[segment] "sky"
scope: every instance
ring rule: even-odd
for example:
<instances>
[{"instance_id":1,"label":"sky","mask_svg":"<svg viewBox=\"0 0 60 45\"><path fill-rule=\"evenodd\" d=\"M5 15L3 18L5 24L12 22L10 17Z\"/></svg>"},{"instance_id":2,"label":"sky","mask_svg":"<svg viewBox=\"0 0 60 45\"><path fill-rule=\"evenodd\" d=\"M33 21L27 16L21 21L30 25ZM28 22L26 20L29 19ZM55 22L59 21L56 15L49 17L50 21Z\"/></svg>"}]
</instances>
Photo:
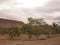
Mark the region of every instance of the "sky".
<instances>
[{"instance_id":1,"label":"sky","mask_svg":"<svg viewBox=\"0 0 60 45\"><path fill-rule=\"evenodd\" d=\"M27 18L31 17L34 18L44 18L47 23L58 22L60 21L60 0L0 0L0 18L8 19L13 20L23 21L23 22L27 23Z\"/></svg>"}]
</instances>

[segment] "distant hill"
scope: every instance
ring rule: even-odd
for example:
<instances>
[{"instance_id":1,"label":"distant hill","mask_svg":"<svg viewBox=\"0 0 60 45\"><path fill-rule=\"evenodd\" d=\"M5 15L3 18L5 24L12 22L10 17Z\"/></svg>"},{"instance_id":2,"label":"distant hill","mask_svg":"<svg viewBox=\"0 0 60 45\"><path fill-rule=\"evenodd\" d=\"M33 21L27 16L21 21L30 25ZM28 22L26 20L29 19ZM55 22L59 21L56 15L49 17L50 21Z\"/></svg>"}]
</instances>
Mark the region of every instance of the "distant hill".
<instances>
[{"instance_id":1,"label":"distant hill","mask_svg":"<svg viewBox=\"0 0 60 45\"><path fill-rule=\"evenodd\" d=\"M4 19L0 18L0 28L8 28L14 26L22 26L20 25L25 24L21 21L12 20Z\"/></svg>"}]
</instances>

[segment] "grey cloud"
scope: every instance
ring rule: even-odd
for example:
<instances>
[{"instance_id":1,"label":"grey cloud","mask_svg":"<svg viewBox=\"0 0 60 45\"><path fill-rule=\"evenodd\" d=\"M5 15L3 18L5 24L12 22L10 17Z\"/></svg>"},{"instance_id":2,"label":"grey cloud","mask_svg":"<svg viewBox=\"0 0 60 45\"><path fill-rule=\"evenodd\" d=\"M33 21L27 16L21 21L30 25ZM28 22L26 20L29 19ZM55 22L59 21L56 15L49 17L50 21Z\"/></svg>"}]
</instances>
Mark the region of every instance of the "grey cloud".
<instances>
[{"instance_id":1,"label":"grey cloud","mask_svg":"<svg viewBox=\"0 0 60 45\"><path fill-rule=\"evenodd\" d=\"M60 11L60 0L52 0L46 4L45 7L42 8L40 7L36 9L40 11L41 13L41 11L44 12L52 13L50 12Z\"/></svg>"},{"instance_id":2,"label":"grey cloud","mask_svg":"<svg viewBox=\"0 0 60 45\"><path fill-rule=\"evenodd\" d=\"M17 19L9 14L6 14L3 10L3 13L1 10L0 14L0 18L9 19L13 20L14 18L14 20Z\"/></svg>"},{"instance_id":3,"label":"grey cloud","mask_svg":"<svg viewBox=\"0 0 60 45\"><path fill-rule=\"evenodd\" d=\"M10 10L1 11L5 14L1 14L0 17L2 17L6 18L19 20L22 19L23 21L27 19L26 18L30 17L37 18L44 18L49 21L51 21L51 19L53 23L53 19L55 21L60 20L60 16L57 14L57 16L58 17L52 16L50 15L56 15L56 14L52 14L55 12L56 12L60 11L60 0L53 0L51 1L46 4L46 6L42 7L38 7L34 9L25 9L27 8L23 9L24 8L20 9L22 8L18 9Z\"/></svg>"},{"instance_id":4,"label":"grey cloud","mask_svg":"<svg viewBox=\"0 0 60 45\"><path fill-rule=\"evenodd\" d=\"M0 0L0 4L5 2L9 0Z\"/></svg>"},{"instance_id":5,"label":"grey cloud","mask_svg":"<svg viewBox=\"0 0 60 45\"><path fill-rule=\"evenodd\" d=\"M59 16L54 19L55 20L59 20L60 22L60 16Z\"/></svg>"},{"instance_id":6,"label":"grey cloud","mask_svg":"<svg viewBox=\"0 0 60 45\"><path fill-rule=\"evenodd\" d=\"M60 0L52 0L46 4L45 7L40 8L42 7L40 7L36 8L37 12L43 12L44 15L42 15L46 18L51 19L57 21L59 20L60 22L60 13L57 13L57 15L56 12L60 12ZM54 16L49 16L51 15L54 15ZM55 13L56 14L52 14L54 13ZM55 16L56 15L56 18Z\"/></svg>"}]
</instances>

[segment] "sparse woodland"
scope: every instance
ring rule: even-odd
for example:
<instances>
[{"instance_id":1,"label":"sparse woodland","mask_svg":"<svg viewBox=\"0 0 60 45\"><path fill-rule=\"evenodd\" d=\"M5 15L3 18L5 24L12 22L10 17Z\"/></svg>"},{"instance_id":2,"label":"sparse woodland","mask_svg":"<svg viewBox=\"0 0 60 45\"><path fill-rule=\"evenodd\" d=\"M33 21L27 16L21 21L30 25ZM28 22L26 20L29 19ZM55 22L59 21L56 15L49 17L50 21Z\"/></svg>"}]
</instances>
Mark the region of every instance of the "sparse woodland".
<instances>
[{"instance_id":1,"label":"sparse woodland","mask_svg":"<svg viewBox=\"0 0 60 45\"><path fill-rule=\"evenodd\" d=\"M23 24L21 27L15 26L17 27L4 28L0 28L0 33L1 35L5 34L9 35L10 39L15 39L12 37L18 37L22 34L28 35L28 39L31 40L33 39L31 39L33 35L35 36L38 41L41 34L42 35L46 35L46 38L50 38L50 35L60 34L60 28L59 24L53 23L52 24L52 25L47 24L44 20L45 19L38 19L28 18L28 23L27 24Z\"/></svg>"}]
</instances>

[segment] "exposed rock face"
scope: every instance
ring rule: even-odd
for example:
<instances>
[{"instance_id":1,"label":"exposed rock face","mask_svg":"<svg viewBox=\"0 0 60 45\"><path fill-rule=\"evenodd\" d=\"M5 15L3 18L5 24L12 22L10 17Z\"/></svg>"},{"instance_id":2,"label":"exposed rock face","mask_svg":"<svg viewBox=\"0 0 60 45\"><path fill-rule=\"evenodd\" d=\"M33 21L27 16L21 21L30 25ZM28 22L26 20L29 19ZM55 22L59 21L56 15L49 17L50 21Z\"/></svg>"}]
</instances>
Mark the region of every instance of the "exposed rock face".
<instances>
[{"instance_id":1,"label":"exposed rock face","mask_svg":"<svg viewBox=\"0 0 60 45\"><path fill-rule=\"evenodd\" d=\"M21 21L12 20L4 19L0 18L0 28L8 28L14 26L22 26L20 25L25 24Z\"/></svg>"}]
</instances>

